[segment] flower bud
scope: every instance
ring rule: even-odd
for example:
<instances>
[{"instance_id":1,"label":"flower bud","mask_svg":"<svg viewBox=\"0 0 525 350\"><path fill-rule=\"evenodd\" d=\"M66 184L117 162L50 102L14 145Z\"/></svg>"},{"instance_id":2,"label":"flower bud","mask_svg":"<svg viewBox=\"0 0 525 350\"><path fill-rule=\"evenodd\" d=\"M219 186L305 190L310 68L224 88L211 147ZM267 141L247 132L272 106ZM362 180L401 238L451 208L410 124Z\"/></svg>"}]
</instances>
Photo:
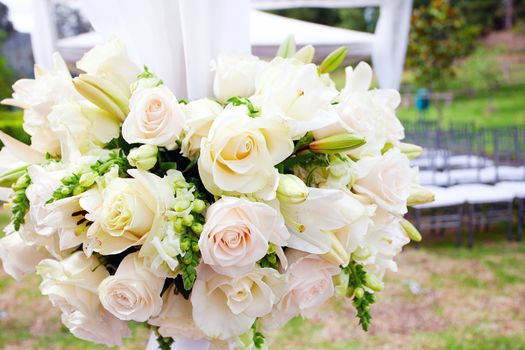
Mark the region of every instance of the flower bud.
<instances>
[{"instance_id":1,"label":"flower bud","mask_svg":"<svg viewBox=\"0 0 525 350\"><path fill-rule=\"evenodd\" d=\"M294 58L295 58L301 61L306 64L308 64L312 62L315 54L315 48L311 45L307 45L303 47L300 50L295 53Z\"/></svg>"},{"instance_id":2,"label":"flower bud","mask_svg":"<svg viewBox=\"0 0 525 350\"><path fill-rule=\"evenodd\" d=\"M73 84L76 90L85 98L103 110L117 117L121 120L124 120L129 112L128 107L128 99L126 92L107 80L92 75L82 74L73 79Z\"/></svg>"},{"instance_id":3,"label":"flower bud","mask_svg":"<svg viewBox=\"0 0 525 350\"><path fill-rule=\"evenodd\" d=\"M131 165L137 167L137 168L145 171L150 169L154 167L157 162L157 158L158 150L156 146L148 145L143 145L139 147L132 149L129 154L127 158L130 164Z\"/></svg>"},{"instance_id":4,"label":"flower bud","mask_svg":"<svg viewBox=\"0 0 525 350\"><path fill-rule=\"evenodd\" d=\"M409 238L414 241L419 242L423 239L420 233L416 228L415 226L411 224L408 220L404 219L401 220L401 225L403 229Z\"/></svg>"},{"instance_id":5,"label":"flower bud","mask_svg":"<svg viewBox=\"0 0 525 350\"><path fill-rule=\"evenodd\" d=\"M193 225L194 219L193 215L189 214L187 215L185 215L182 219L182 223L183 225L189 227Z\"/></svg>"},{"instance_id":6,"label":"flower bud","mask_svg":"<svg viewBox=\"0 0 525 350\"><path fill-rule=\"evenodd\" d=\"M192 211L198 214L202 213L205 209L206 208L206 204L203 200L199 199L195 199L193 203L193 207Z\"/></svg>"},{"instance_id":7,"label":"flower bud","mask_svg":"<svg viewBox=\"0 0 525 350\"><path fill-rule=\"evenodd\" d=\"M378 292L384 289L384 284L376 275L369 273L367 273L366 278L366 286L368 287L374 291Z\"/></svg>"},{"instance_id":8,"label":"flower bud","mask_svg":"<svg viewBox=\"0 0 525 350\"><path fill-rule=\"evenodd\" d=\"M421 154L423 150L420 146L408 143L400 143L398 146L399 150L404 154L410 159L413 159L421 155Z\"/></svg>"},{"instance_id":9,"label":"flower bud","mask_svg":"<svg viewBox=\"0 0 525 350\"><path fill-rule=\"evenodd\" d=\"M369 249L365 247L358 247L352 254L352 258L355 260L359 261L363 261L367 259L371 256L371 253Z\"/></svg>"},{"instance_id":10,"label":"flower bud","mask_svg":"<svg viewBox=\"0 0 525 350\"><path fill-rule=\"evenodd\" d=\"M360 135L352 133L346 133L344 134L339 134L330 136L310 143L309 147L313 152L320 153L334 154L335 153L343 153L361 146L366 143L364 137Z\"/></svg>"},{"instance_id":11,"label":"flower bud","mask_svg":"<svg viewBox=\"0 0 525 350\"><path fill-rule=\"evenodd\" d=\"M95 172L92 171L82 174L79 180L79 184L83 187L87 188L92 186L95 182L98 175Z\"/></svg>"},{"instance_id":12,"label":"flower bud","mask_svg":"<svg viewBox=\"0 0 525 350\"><path fill-rule=\"evenodd\" d=\"M407 201L407 205L410 206L418 205L432 202L436 199L434 193L422 186L418 184L412 184L410 189L410 193Z\"/></svg>"},{"instance_id":13,"label":"flower bud","mask_svg":"<svg viewBox=\"0 0 525 350\"><path fill-rule=\"evenodd\" d=\"M291 203L295 204L304 202L308 196L309 191L307 186L301 179L294 175L288 174L280 174L279 184L277 190L277 195L278 199L284 202Z\"/></svg>"},{"instance_id":14,"label":"flower bud","mask_svg":"<svg viewBox=\"0 0 525 350\"><path fill-rule=\"evenodd\" d=\"M354 294L356 298L361 299L359 298L363 298L364 294L364 289L361 287L357 287L355 290Z\"/></svg>"}]
</instances>

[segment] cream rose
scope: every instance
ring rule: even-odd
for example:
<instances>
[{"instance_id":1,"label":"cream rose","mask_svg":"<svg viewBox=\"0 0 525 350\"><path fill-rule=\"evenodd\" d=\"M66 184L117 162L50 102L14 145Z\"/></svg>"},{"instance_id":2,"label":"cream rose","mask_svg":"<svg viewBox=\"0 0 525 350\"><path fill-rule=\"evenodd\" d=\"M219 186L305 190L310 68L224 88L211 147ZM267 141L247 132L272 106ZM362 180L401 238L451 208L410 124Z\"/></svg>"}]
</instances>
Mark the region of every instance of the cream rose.
<instances>
[{"instance_id":1,"label":"cream rose","mask_svg":"<svg viewBox=\"0 0 525 350\"><path fill-rule=\"evenodd\" d=\"M87 232L88 240L84 246L86 252L96 251L104 255L120 253L130 247L143 244L151 233L163 228L163 214L172 204L174 200L174 191L165 178L161 178L148 172L135 169L127 171L135 178L118 178L110 179L106 187L85 192L80 200L81 207L89 213L84 217L92 222Z\"/></svg>"},{"instance_id":2,"label":"cream rose","mask_svg":"<svg viewBox=\"0 0 525 350\"><path fill-rule=\"evenodd\" d=\"M218 274L206 265L200 265L197 270L197 279L194 285L191 300L193 307L193 317L196 324L208 337L224 340L245 333L250 329L256 318L264 316L270 312L273 306L280 298L285 289L286 283L284 276L280 275L276 270L268 268L257 268L244 275L234 278Z\"/></svg>"},{"instance_id":3,"label":"cream rose","mask_svg":"<svg viewBox=\"0 0 525 350\"><path fill-rule=\"evenodd\" d=\"M122 134L124 139L129 143L141 143L150 145L170 147L174 146L182 131L184 124L185 116L176 98L166 86L162 85L158 87L141 89L134 92L130 101L130 111L122 126Z\"/></svg>"},{"instance_id":4,"label":"cream rose","mask_svg":"<svg viewBox=\"0 0 525 350\"><path fill-rule=\"evenodd\" d=\"M367 196L377 205L390 212L401 215L407 213L407 203L414 174L413 170L410 168L409 159L397 149L391 149L381 156L364 158L358 161L359 172L359 176L352 189L356 192Z\"/></svg>"},{"instance_id":5,"label":"cream rose","mask_svg":"<svg viewBox=\"0 0 525 350\"><path fill-rule=\"evenodd\" d=\"M206 189L210 192L217 195L226 194L253 194L263 199L274 199L279 179L278 173L274 166L288 157L293 152L293 143L284 124L279 119L267 118L253 118L248 115L245 107L235 107L223 111L213 123L208 136L202 140L201 153L198 164L200 176Z\"/></svg>"},{"instance_id":6,"label":"cream rose","mask_svg":"<svg viewBox=\"0 0 525 350\"><path fill-rule=\"evenodd\" d=\"M100 300L105 309L118 318L124 320L133 320L139 322L145 322L151 317L159 314L162 307L162 301L161 294L165 279L158 277L145 267L142 260L138 257L138 253L135 253L127 255L120 264L115 274L104 279L100 284L98 288Z\"/></svg>"},{"instance_id":7,"label":"cream rose","mask_svg":"<svg viewBox=\"0 0 525 350\"><path fill-rule=\"evenodd\" d=\"M62 261L47 259L42 261L37 267L37 272L43 279L40 288L42 294L47 295L54 306L60 308L63 313L62 320L75 336L90 341L110 346L122 346L122 338L131 335L126 322L119 320L103 309L98 297L97 287L109 274L105 267L94 257L87 258L82 252L77 252Z\"/></svg>"},{"instance_id":8,"label":"cream rose","mask_svg":"<svg viewBox=\"0 0 525 350\"><path fill-rule=\"evenodd\" d=\"M286 121L290 127L290 133L292 137L299 138L307 132L329 125L337 120L337 114L331 103L337 95L337 91L334 85L326 75L319 76L316 64L306 64L296 59L286 59L277 57L265 67L257 77L255 95L250 98L256 106L260 107L263 116L271 116L278 115Z\"/></svg>"},{"instance_id":9,"label":"cream rose","mask_svg":"<svg viewBox=\"0 0 525 350\"><path fill-rule=\"evenodd\" d=\"M19 280L25 276L35 272L35 268L38 263L44 259L49 258L50 254L43 248L35 245L30 245L23 240L17 232L10 232L0 240L0 259L6 273L7 273L17 280Z\"/></svg>"},{"instance_id":10,"label":"cream rose","mask_svg":"<svg viewBox=\"0 0 525 350\"><path fill-rule=\"evenodd\" d=\"M247 54L226 54L218 57L215 63L214 92L217 99L224 103L231 97L249 97L254 93L256 76L265 63L254 56Z\"/></svg>"},{"instance_id":11,"label":"cream rose","mask_svg":"<svg viewBox=\"0 0 525 350\"><path fill-rule=\"evenodd\" d=\"M193 159L197 156L200 150L201 140L207 136L213 122L217 116L221 113L222 109L221 105L209 99L200 99L181 106L187 118L184 130L185 132L181 147L183 155L188 158Z\"/></svg>"},{"instance_id":12,"label":"cream rose","mask_svg":"<svg viewBox=\"0 0 525 350\"><path fill-rule=\"evenodd\" d=\"M229 197L224 197L211 205L206 214L206 222L199 240L199 246L204 262L220 273L231 276L237 276L253 269L257 261L265 256L270 242L280 246L285 246L290 235L285 226L281 214L271 207L263 203L256 203L244 199Z\"/></svg>"},{"instance_id":13,"label":"cream rose","mask_svg":"<svg viewBox=\"0 0 525 350\"><path fill-rule=\"evenodd\" d=\"M329 263L317 255L307 254L292 249L288 249L287 255L290 265L286 273L288 283L286 292L269 317L265 318L264 324L267 329L275 329L281 327L292 318L298 315L306 316L324 303L334 295L334 284L331 278L341 272L338 265Z\"/></svg>"},{"instance_id":14,"label":"cream rose","mask_svg":"<svg viewBox=\"0 0 525 350\"><path fill-rule=\"evenodd\" d=\"M175 293L175 286L172 286L164 292L162 310L160 314L150 319L148 322L151 325L159 327L159 332L163 337L182 338L196 340L205 338L205 334L195 325L192 314L192 306L190 301L185 299L180 293Z\"/></svg>"}]
</instances>

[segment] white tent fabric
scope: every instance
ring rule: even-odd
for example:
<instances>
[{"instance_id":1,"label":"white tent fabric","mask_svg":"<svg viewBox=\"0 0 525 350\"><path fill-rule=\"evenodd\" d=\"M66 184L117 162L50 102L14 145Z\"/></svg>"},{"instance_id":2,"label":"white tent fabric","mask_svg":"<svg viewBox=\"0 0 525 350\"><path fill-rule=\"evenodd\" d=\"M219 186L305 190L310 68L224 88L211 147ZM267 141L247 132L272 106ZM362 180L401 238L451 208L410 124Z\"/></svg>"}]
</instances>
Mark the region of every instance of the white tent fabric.
<instances>
[{"instance_id":1,"label":"white tent fabric","mask_svg":"<svg viewBox=\"0 0 525 350\"><path fill-rule=\"evenodd\" d=\"M374 45L374 34L332 27L288 18L254 10L250 13L250 39L253 53L265 57L272 57L275 53L279 44L290 34L294 35L296 41L299 46L310 44L315 46L318 54L325 55L341 45L349 47L351 56L371 56ZM73 37L60 40L56 46L67 61L77 61L83 53L94 45L103 39L95 33L87 33Z\"/></svg>"},{"instance_id":2,"label":"white tent fabric","mask_svg":"<svg viewBox=\"0 0 525 350\"><path fill-rule=\"evenodd\" d=\"M268 10L269 9L276 9L308 7L338 8L380 6L380 16L375 30L373 42L372 59L379 86L382 88L390 88L399 89L400 85L408 41L408 36L410 25L410 21L412 6L412 0L252 0L252 4L255 8Z\"/></svg>"},{"instance_id":3,"label":"white tent fabric","mask_svg":"<svg viewBox=\"0 0 525 350\"><path fill-rule=\"evenodd\" d=\"M245 52L249 50L249 33L255 54L269 55L273 53L280 42L290 33L294 34L299 45L311 43L318 47L322 55L340 45L348 46L352 56L371 56L379 85L383 88L399 88L408 38L412 0L250 0L255 8L318 7L351 7L380 6L380 17L374 34L329 27L253 11L249 17L249 0L177 0L81 0L83 7L97 31L106 37L114 33L133 43L130 48L137 61L146 64L159 75L176 91L178 96L194 98L204 96L210 92L210 80L209 61L220 52ZM33 0L35 8L34 49L37 62L49 67L51 54L57 47L67 58L78 59L79 55L100 40L96 35L89 34L63 40L57 44L53 34L49 4L50 0ZM251 31L247 30L250 18L252 22ZM159 30L163 25L166 30Z\"/></svg>"},{"instance_id":4,"label":"white tent fabric","mask_svg":"<svg viewBox=\"0 0 525 350\"><path fill-rule=\"evenodd\" d=\"M211 95L211 82L210 61L221 52L249 52L249 32L245 29L249 27L249 0L203 0L199 1L189 0L170 1L162 0L84 0L80 3L97 32L106 38L115 35L123 38L127 43L132 56L136 61L146 65L162 78L169 87L173 89L178 97L193 99Z\"/></svg>"}]
</instances>

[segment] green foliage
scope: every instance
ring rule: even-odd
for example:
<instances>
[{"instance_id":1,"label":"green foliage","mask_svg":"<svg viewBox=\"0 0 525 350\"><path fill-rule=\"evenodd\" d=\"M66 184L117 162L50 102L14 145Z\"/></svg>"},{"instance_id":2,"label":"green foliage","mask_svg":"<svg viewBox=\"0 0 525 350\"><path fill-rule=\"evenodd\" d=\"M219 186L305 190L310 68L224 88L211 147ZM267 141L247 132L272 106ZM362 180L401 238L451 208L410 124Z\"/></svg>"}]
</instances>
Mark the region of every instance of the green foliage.
<instances>
[{"instance_id":1,"label":"green foliage","mask_svg":"<svg viewBox=\"0 0 525 350\"><path fill-rule=\"evenodd\" d=\"M163 337L159 332L157 327L155 330L155 335L156 333L157 337L156 339L160 350L170 350L172 345L174 342L175 341L171 338Z\"/></svg>"},{"instance_id":2,"label":"green foliage","mask_svg":"<svg viewBox=\"0 0 525 350\"><path fill-rule=\"evenodd\" d=\"M254 322L253 326L252 324L253 338L253 343L256 349L261 349L263 346L265 342L265 338L264 334L258 331L257 328L257 322Z\"/></svg>"},{"instance_id":3,"label":"green foliage","mask_svg":"<svg viewBox=\"0 0 525 350\"><path fill-rule=\"evenodd\" d=\"M407 56L407 64L413 70L417 85L431 87L435 90L442 89L445 81L454 75L453 64L456 59L465 56L472 50L475 39L480 31L476 26L467 25L465 18L459 10L451 6L448 0L432 0L429 6L422 6L413 11L409 44Z\"/></svg>"},{"instance_id":4,"label":"green foliage","mask_svg":"<svg viewBox=\"0 0 525 350\"><path fill-rule=\"evenodd\" d=\"M351 261L347 266L342 268L343 273L348 274L348 289L349 293L353 293L353 304L356 309L359 320L363 330L367 332L371 322L370 305L375 302L375 298L374 294L364 289L365 288L367 277L366 271L365 271L363 266L353 261Z\"/></svg>"},{"instance_id":5,"label":"green foliage","mask_svg":"<svg viewBox=\"0 0 525 350\"><path fill-rule=\"evenodd\" d=\"M490 49L483 47L479 47L458 66L456 76L446 84L447 88L453 90L470 95L478 91L496 90L502 83L502 71L499 63L497 59L502 50L498 49Z\"/></svg>"},{"instance_id":6,"label":"green foliage","mask_svg":"<svg viewBox=\"0 0 525 350\"><path fill-rule=\"evenodd\" d=\"M268 252L262 259L258 261L259 266L263 268L272 268L278 270L279 268L280 263L277 254L270 248Z\"/></svg>"},{"instance_id":7,"label":"green foliage","mask_svg":"<svg viewBox=\"0 0 525 350\"><path fill-rule=\"evenodd\" d=\"M91 181L86 184L82 183L83 176L92 173L96 177L102 176L109 172L114 166L118 166L119 176L124 176L126 172L130 167L130 166L126 157L122 152L115 151L110 153L109 157L106 161L99 160L86 171L80 171L65 177L61 180L62 185L57 188L53 193L51 198L47 201L50 203L82 193L91 187L95 181Z\"/></svg>"},{"instance_id":8,"label":"green foliage","mask_svg":"<svg viewBox=\"0 0 525 350\"><path fill-rule=\"evenodd\" d=\"M30 140L30 136L23 130L23 112L19 110L12 111L4 110L0 110L0 129L11 136L29 145Z\"/></svg>"},{"instance_id":9,"label":"green foliage","mask_svg":"<svg viewBox=\"0 0 525 350\"><path fill-rule=\"evenodd\" d=\"M14 74L11 68L10 68L6 59L2 54L3 44L5 40L7 35L4 31L0 30L0 100L9 97L11 94L11 87L14 81Z\"/></svg>"},{"instance_id":10,"label":"green foliage","mask_svg":"<svg viewBox=\"0 0 525 350\"><path fill-rule=\"evenodd\" d=\"M238 97L231 97L227 102L235 106L242 106L240 105L246 106L248 110L251 117L256 117L260 111L256 108L254 107L252 103L248 98Z\"/></svg>"},{"instance_id":11,"label":"green foliage","mask_svg":"<svg viewBox=\"0 0 525 350\"><path fill-rule=\"evenodd\" d=\"M26 195L26 191L27 187L31 184L31 180L29 176L26 171L18 180L12 187L13 193L10 198L12 203L11 212L12 210L12 222L16 231L19 230L21 225L25 223L25 217L29 210L30 203Z\"/></svg>"},{"instance_id":12,"label":"green foliage","mask_svg":"<svg viewBox=\"0 0 525 350\"><path fill-rule=\"evenodd\" d=\"M203 200L197 199L194 203L192 214L187 215L175 224L182 227L176 227L176 231L180 231L183 230L184 232L181 236L180 247L183 254L176 256L179 262L180 274L182 278L184 289L187 291L191 291L197 275L196 273L196 269L200 262L201 255L198 243L199 239L205 219L200 207L195 205L195 202Z\"/></svg>"}]
</instances>

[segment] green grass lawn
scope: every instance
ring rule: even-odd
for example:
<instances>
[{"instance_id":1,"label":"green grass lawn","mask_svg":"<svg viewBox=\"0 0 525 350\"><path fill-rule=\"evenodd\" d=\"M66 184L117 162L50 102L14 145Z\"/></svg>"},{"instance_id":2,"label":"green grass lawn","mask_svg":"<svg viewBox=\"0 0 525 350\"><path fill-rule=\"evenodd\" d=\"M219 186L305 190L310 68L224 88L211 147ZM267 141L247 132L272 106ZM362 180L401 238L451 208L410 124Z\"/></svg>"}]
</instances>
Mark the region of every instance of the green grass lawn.
<instances>
[{"instance_id":1,"label":"green grass lawn","mask_svg":"<svg viewBox=\"0 0 525 350\"><path fill-rule=\"evenodd\" d=\"M501 87L493 91L479 92L475 96L463 97L459 96L455 98L451 105L443 107L442 116L442 120L445 124L450 123L468 123L474 126L495 127L519 125L524 127L525 123L525 83L524 85L506 86ZM399 109L398 114L401 120L417 120L419 114L415 107ZM427 119L435 120L438 119L438 111L435 107L431 107L426 115Z\"/></svg>"}]
</instances>

